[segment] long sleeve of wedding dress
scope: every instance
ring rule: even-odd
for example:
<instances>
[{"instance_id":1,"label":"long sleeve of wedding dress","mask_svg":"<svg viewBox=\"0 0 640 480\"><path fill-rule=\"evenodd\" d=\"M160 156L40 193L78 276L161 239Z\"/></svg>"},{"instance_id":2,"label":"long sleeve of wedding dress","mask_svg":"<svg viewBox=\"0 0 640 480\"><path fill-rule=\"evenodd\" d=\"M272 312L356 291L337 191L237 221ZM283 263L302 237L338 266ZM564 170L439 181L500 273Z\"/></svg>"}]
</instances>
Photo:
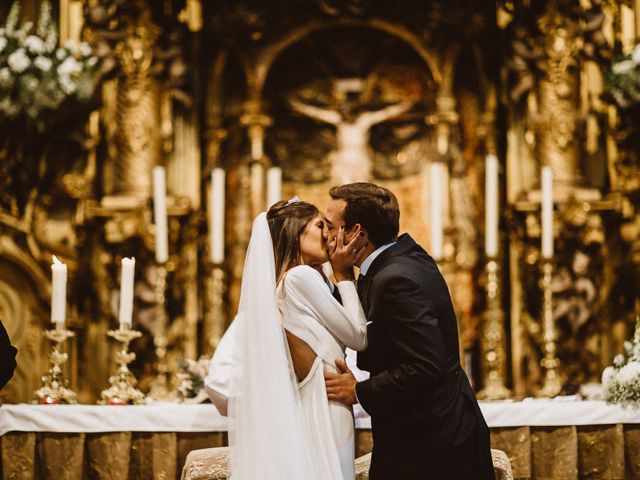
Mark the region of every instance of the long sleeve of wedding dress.
<instances>
[{"instance_id":1,"label":"long sleeve of wedding dress","mask_svg":"<svg viewBox=\"0 0 640 480\"><path fill-rule=\"evenodd\" d=\"M332 334L343 345L357 351L365 350L367 344L366 327L366 318L359 300L355 286L352 281L342 281L337 284L342 300L342 305L335 299L320 273L308 266L301 265L292 269L286 274L282 291L287 308L297 309L304 313L304 309Z\"/></svg>"}]
</instances>

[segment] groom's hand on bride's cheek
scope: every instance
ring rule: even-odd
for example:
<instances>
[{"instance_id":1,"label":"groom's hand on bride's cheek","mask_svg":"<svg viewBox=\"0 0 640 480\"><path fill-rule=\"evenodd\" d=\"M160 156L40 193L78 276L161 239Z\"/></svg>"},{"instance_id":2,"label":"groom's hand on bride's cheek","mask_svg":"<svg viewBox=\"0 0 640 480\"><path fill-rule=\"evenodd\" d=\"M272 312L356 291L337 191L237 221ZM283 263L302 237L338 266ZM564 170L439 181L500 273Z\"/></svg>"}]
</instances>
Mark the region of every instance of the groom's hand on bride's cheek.
<instances>
[{"instance_id":1,"label":"groom's hand on bride's cheek","mask_svg":"<svg viewBox=\"0 0 640 480\"><path fill-rule=\"evenodd\" d=\"M357 380L349 369L344 361L340 360L334 360L339 373L325 371L324 374L327 393L329 400L334 400L349 406L358 403L355 391Z\"/></svg>"}]
</instances>

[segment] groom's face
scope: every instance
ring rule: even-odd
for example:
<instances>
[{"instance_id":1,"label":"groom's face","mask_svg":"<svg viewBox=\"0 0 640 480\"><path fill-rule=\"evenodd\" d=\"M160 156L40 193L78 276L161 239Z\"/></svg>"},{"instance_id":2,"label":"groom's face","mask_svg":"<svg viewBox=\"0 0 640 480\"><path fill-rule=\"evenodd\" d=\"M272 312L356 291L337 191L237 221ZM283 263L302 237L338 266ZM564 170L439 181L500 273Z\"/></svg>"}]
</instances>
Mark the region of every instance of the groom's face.
<instances>
[{"instance_id":1,"label":"groom's face","mask_svg":"<svg viewBox=\"0 0 640 480\"><path fill-rule=\"evenodd\" d=\"M344 213L347 205L345 200L339 199L331 199L327 207L325 218L327 231L327 237L330 241L335 237L337 237L340 227L345 226ZM351 231L345 231L345 241L347 244L351 237Z\"/></svg>"}]
</instances>

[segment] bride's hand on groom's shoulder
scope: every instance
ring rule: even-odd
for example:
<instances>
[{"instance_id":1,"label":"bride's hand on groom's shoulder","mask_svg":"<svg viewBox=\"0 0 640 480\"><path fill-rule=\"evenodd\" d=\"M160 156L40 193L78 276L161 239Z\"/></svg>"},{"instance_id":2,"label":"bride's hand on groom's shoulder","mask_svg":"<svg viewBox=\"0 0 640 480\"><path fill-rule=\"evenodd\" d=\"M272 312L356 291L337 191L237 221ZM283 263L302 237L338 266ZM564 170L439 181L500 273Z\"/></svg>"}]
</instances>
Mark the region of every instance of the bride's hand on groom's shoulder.
<instances>
[{"instance_id":1,"label":"bride's hand on groom's shoulder","mask_svg":"<svg viewBox=\"0 0 640 480\"><path fill-rule=\"evenodd\" d=\"M353 267L359 262L362 251L367 242L366 234L358 224L354 230L348 243L345 243L345 231L344 227L340 227L338 235L329 241L328 247L331 266L337 281L352 280L354 277Z\"/></svg>"},{"instance_id":2,"label":"bride's hand on groom's shoulder","mask_svg":"<svg viewBox=\"0 0 640 480\"><path fill-rule=\"evenodd\" d=\"M324 373L325 382L328 399L342 403L348 406L358 403L355 389L357 382L355 377L344 361L335 359L335 363L338 373L326 371Z\"/></svg>"}]
</instances>

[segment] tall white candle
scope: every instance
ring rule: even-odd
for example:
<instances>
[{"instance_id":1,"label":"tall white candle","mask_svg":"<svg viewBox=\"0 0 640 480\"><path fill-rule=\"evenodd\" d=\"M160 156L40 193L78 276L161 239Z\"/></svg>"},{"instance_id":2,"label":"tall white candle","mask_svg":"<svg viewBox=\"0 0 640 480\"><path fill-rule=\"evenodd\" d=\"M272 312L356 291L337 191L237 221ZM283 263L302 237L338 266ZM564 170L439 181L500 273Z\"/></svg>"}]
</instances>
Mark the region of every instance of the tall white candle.
<instances>
[{"instance_id":1,"label":"tall white candle","mask_svg":"<svg viewBox=\"0 0 640 480\"><path fill-rule=\"evenodd\" d=\"M51 265L52 277L51 319L53 323L64 325L65 320L66 300L67 269L67 265L60 262L57 257L53 256L53 264Z\"/></svg>"},{"instance_id":2,"label":"tall white candle","mask_svg":"<svg viewBox=\"0 0 640 480\"><path fill-rule=\"evenodd\" d=\"M134 282L135 258L128 258L124 257L121 262L121 274L120 297L119 322L120 329L131 328L132 324L133 299L134 291Z\"/></svg>"},{"instance_id":3,"label":"tall white candle","mask_svg":"<svg viewBox=\"0 0 640 480\"><path fill-rule=\"evenodd\" d=\"M225 170L221 168L214 168L211 173L210 218L210 252L211 260L215 265L224 262L225 246Z\"/></svg>"},{"instance_id":4,"label":"tall white candle","mask_svg":"<svg viewBox=\"0 0 640 480\"><path fill-rule=\"evenodd\" d=\"M545 259L549 259L553 257L554 250L553 239L553 176L551 167L545 165L541 172L541 188L542 194L541 217L542 234L541 247L542 255Z\"/></svg>"},{"instance_id":5,"label":"tall white candle","mask_svg":"<svg viewBox=\"0 0 640 480\"><path fill-rule=\"evenodd\" d=\"M157 263L165 263L168 259L168 241L167 218L166 195L166 177L164 167L158 166L153 169L154 216L156 231L155 259Z\"/></svg>"},{"instance_id":6,"label":"tall white candle","mask_svg":"<svg viewBox=\"0 0 640 480\"><path fill-rule=\"evenodd\" d=\"M282 169L279 167L272 167L268 169L267 176L267 208L269 208L277 202L282 199Z\"/></svg>"},{"instance_id":7,"label":"tall white candle","mask_svg":"<svg viewBox=\"0 0 640 480\"><path fill-rule=\"evenodd\" d=\"M498 172L498 158L493 154L486 155L485 182L485 252L487 257L496 257L498 253L499 203Z\"/></svg>"},{"instance_id":8,"label":"tall white candle","mask_svg":"<svg viewBox=\"0 0 640 480\"><path fill-rule=\"evenodd\" d=\"M436 260L441 260L443 252L443 229L442 206L443 183L442 166L441 162L432 162L430 165L430 218L431 240L431 255Z\"/></svg>"}]
</instances>

